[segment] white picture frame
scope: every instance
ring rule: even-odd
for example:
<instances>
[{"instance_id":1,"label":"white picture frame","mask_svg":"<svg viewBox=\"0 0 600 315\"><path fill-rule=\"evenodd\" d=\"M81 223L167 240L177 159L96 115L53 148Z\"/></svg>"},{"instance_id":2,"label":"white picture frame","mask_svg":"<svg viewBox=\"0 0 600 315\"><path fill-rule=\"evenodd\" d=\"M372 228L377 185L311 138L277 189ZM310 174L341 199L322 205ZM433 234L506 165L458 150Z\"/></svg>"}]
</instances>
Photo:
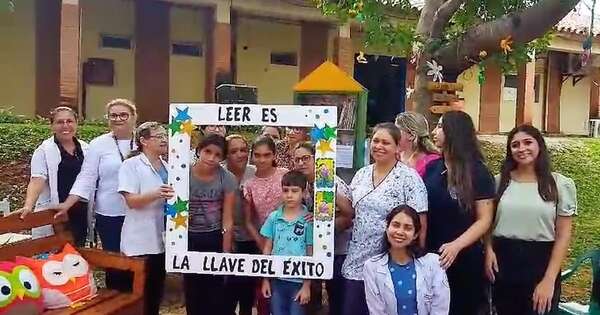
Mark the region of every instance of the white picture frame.
<instances>
[{"instance_id":1,"label":"white picture frame","mask_svg":"<svg viewBox=\"0 0 600 315\"><path fill-rule=\"evenodd\" d=\"M165 208L166 223L165 238L167 272L250 276L265 277L314 279L331 279L333 274L335 201L335 171L337 123L337 108L333 106L266 105L230 104L195 104L175 103L170 105L169 126L169 183L174 188L175 197L169 200ZM238 254L188 251L188 236L187 223L189 192L189 173L191 165L192 153L190 149L191 135L197 125L255 126L268 126L303 127L310 128L310 135L315 147L315 165L313 249L313 256L279 256Z\"/></svg>"}]
</instances>

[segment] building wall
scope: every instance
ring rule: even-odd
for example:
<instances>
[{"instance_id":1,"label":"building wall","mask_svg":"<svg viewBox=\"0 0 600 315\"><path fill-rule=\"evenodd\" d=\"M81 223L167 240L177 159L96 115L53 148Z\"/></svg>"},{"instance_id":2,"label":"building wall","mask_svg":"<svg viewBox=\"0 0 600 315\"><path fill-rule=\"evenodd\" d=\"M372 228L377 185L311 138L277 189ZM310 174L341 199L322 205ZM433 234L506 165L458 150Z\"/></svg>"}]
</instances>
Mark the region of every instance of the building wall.
<instances>
[{"instance_id":1,"label":"building wall","mask_svg":"<svg viewBox=\"0 0 600 315\"><path fill-rule=\"evenodd\" d=\"M236 44L237 52L236 58L237 74L236 83L245 84L256 86L258 90L258 102L265 104L293 104L293 87L299 80L299 66L275 65L271 64L271 52L290 53L296 53L299 57L300 37L300 26L295 24L288 24L244 17L238 19Z\"/></svg>"},{"instance_id":2,"label":"building wall","mask_svg":"<svg viewBox=\"0 0 600 315\"><path fill-rule=\"evenodd\" d=\"M0 108L12 108L13 113L31 116L35 115L35 77L36 73L35 54L35 13L34 0L21 0L15 2L15 12L10 12L4 8L0 10L0 37L2 41L0 52Z\"/></svg>"},{"instance_id":3,"label":"building wall","mask_svg":"<svg viewBox=\"0 0 600 315\"><path fill-rule=\"evenodd\" d=\"M585 77L574 86L572 84L572 79L570 78L565 81L562 86L561 92L560 121L561 133L573 135L587 135L588 133L589 110L590 92L590 85L592 83L589 77Z\"/></svg>"},{"instance_id":4,"label":"building wall","mask_svg":"<svg viewBox=\"0 0 600 315\"><path fill-rule=\"evenodd\" d=\"M100 119L104 114L104 105L113 98L134 98L135 73L134 68L134 51L135 41L132 40L132 49L101 48L99 35L104 34L134 37L134 2L119 0L79 0L82 11L82 32L81 63L85 62L89 58L105 58L114 60L114 86L109 86L88 85L86 93L86 119Z\"/></svg>"},{"instance_id":5,"label":"building wall","mask_svg":"<svg viewBox=\"0 0 600 315\"><path fill-rule=\"evenodd\" d=\"M170 30L171 43L175 42L194 43L200 43L202 48L202 57L177 55L171 54L170 59L170 86L169 97L171 102L203 102L205 99L205 86L206 34L204 16L201 10L188 7L172 7L170 13L171 15L170 19L171 23Z\"/></svg>"},{"instance_id":6,"label":"building wall","mask_svg":"<svg viewBox=\"0 0 600 315\"><path fill-rule=\"evenodd\" d=\"M458 77L457 82L463 84L463 91L458 93L458 95L464 98L464 106L465 110L471 117L473 121L475 127L478 128L479 124L480 95L480 86L478 82L478 75L479 69L476 65L466 70Z\"/></svg>"},{"instance_id":7,"label":"building wall","mask_svg":"<svg viewBox=\"0 0 600 315\"><path fill-rule=\"evenodd\" d=\"M500 125L499 132L508 132L515 126L516 116L516 108L517 88L508 87L504 87L505 78L503 75L503 90L501 94L502 99L500 109Z\"/></svg>"}]
</instances>

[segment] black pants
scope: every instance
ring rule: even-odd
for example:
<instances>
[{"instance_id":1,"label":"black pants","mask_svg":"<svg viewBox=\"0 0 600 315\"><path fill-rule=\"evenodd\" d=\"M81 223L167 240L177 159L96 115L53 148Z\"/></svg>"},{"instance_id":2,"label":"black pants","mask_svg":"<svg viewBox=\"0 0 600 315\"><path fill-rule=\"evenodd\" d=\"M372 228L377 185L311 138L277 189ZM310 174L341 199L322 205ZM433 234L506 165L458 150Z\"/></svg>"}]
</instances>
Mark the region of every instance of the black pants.
<instances>
[{"instance_id":1,"label":"black pants","mask_svg":"<svg viewBox=\"0 0 600 315\"><path fill-rule=\"evenodd\" d=\"M333 278L326 282L326 286L328 297L329 315L342 315L342 309L344 297L344 279L341 273L342 267L346 257L346 255L334 255Z\"/></svg>"},{"instance_id":2,"label":"black pants","mask_svg":"<svg viewBox=\"0 0 600 315\"><path fill-rule=\"evenodd\" d=\"M254 305L257 282L258 278L254 277L234 276L228 276L227 280L225 284L226 306L225 314L230 315L235 315L237 305L239 304L239 311L238 315L252 315L252 309ZM256 254L259 252L254 241L245 241L243 242L236 242L236 253L243 254Z\"/></svg>"},{"instance_id":3,"label":"black pants","mask_svg":"<svg viewBox=\"0 0 600 315\"><path fill-rule=\"evenodd\" d=\"M549 263L554 242L527 241L502 238L494 238L493 242L493 246L497 259L499 271L496 275L496 279L493 288L493 299L498 315L532 315L537 314L533 309L532 297L536 287L543 278ZM547 314L551 314L557 311L560 294L560 278L557 274L554 292L552 300L552 310Z\"/></svg>"},{"instance_id":4,"label":"black pants","mask_svg":"<svg viewBox=\"0 0 600 315\"><path fill-rule=\"evenodd\" d=\"M465 249L459 254L450 268L446 271L449 283L451 294L449 315L476 315L487 303L486 289L488 284L484 274L484 256L482 247L478 244Z\"/></svg>"},{"instance_id":5,"label":"black pants","mask_svg":"<svg viewBox=\"0 0 600 315\"><path fill-rule=\"evenodd\" d=\"M73 236L76 247L84 247L86 241L88 225L88 212L87 203L81 202L77 202L73 207L69 209L68 214L68 226Z\"/></svg>"},{"instance_id":6,"label":"black pants","mask_svg":"<svg viewBox=\"0 0 600 315\"><path fill-rule=\"evenodd\" d=\"M165 253L155 254L141 256L139 257L146 258L146 279L144 291L144 307L146 315L158 315L160 306L164 291L164 286L166 274L165 269Z\"/></svg>"},{"instance_id":7,"label":"black pants","mask_svg":"<svg viewBox=\"0 0 600 315\"><path fill-rule=\"evenodd\" d=\"M115 217L96 214L96 230L98 231L101 241L103 250L120 253L121 232L125 216L117 216ZM111 269L106 269L106 284L107 288L122 291L131 291L132 287L133 276L131 272L122 271Z\"/></svg>"},{"instance_id":8,"label":"black pants","mask_svg":"<svg viewBox=\"0 0 600 315\"><path fill-rule=\"evenodd\" d=\"M188 315L224 315L224 305L225 301L224 296L224 277L216 275L192 274L184 274L184 286L186 305L186 310ZM188 233L188 247L189 251L206 252L222 252L222 235L220 231L201 233Z\"/></svg>"}]
</instances>

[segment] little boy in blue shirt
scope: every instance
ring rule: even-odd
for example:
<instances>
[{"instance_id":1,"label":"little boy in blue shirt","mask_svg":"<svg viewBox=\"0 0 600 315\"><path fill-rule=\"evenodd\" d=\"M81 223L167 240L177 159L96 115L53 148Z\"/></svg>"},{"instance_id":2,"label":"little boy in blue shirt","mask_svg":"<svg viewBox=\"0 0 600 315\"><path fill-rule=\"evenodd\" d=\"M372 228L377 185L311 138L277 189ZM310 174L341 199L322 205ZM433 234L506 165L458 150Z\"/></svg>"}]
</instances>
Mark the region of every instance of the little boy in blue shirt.
<instances>
[{"instance_id":1,"label":"little boy in blue shirt","mask_svg":"<svg viewBox=\"0 0 600 315\"><path fill-rule=\"evenodd\" d=\"M269 255L294 256L312 256L313 230L312 222L308 222L305 218L308 212L303 203L304 190L307 186L307 177L299 171L290 171L282 177L282 192L283 205L271 213L260 230L260 234L267 239L262 254ZM310 301L310 281L301 279L278 278L270 280L264 278L262 285L262 292L264 296L271 299L271 315L305 315L304 305Z\"/></svg>"}]
</instances>

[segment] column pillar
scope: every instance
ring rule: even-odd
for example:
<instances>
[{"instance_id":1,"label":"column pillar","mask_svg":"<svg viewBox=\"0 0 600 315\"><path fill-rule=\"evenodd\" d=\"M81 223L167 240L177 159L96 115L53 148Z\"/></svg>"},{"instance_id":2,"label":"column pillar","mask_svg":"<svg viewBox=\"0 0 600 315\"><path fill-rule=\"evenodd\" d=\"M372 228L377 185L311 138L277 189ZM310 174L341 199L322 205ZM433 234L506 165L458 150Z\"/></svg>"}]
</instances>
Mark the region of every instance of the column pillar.
<instances>
[{"instance_id":1,"label":"column pillar","mask_svg":"<svg viewBox=\"0 0 600 315\"><path fill-rule=\"evenodd\" d=\"M592 69L590 88L590 93L589 118L600 118L600 68L597 67Z\"/></svg>"},{"instance_id":2,"label":"column pillar","mask_svg":"<svg viewBox=\"0 0 600 315\"><path fill-rule=\"evenodd\" d=\"M168 121L170 66L170 7L168 3L150 0L135 0L135 37L136 41L135 54L135 101L138 107L140 121L149 120Z\"/></svg>"},{"instance_id":3,"label":"column pillar","mask_svg":"<svg viewBox=\"0 0 600 315\"><path fill-rule=\"evenodd\" d=\"M480 106L479 131L485 133L499 133L499 128L500 108L502 88L502 80L503 76L500 68L492 63L486 64L485 77L485 82L481 85L480 94Z\"/></svg>"},{"instance_id":4,"label":"column pillar","mask_svg":"<svg viewBox=\"0 0 600 315\"><path fill-rule=\"evenodd\" d=\"M334 41L334 62L340 69L344 71L351 76L353 76L354 60L354 48L352 43L351 36L350 24L348 23L343 25L339 26L338 31L338 35Z\"/></svg>"},{"instance_id":5,"label":"column pillar","mask_svg":"<svg viewBox=\"0 0 600 315\"><path fill-rule=\"evenodd\" d=\"M518 85L517 88L516 113L515 122L516 126L524 124L532 124L532 110L535 94L534 90L535 70L535 60L519 66L517 76Z\"/></svg>"},{"instance_id":6,"label":"column pillar","mask_svg":"<svg viewBox=\"0 0 600 315\"><path fill-rule=\"evenodd\" d=\"M35 11L35 98L35 114L41 116L48 117L50 110L54 108L60 104L60 45L61 23L61 0L36 0L34 5Z\"/></svg>"},{"instance_id":7,"label":"column pillar","mask_svg":"<svg viewBox=\"0 0 600 315\"><path fill-rule=\"evenodd\" d=\"M74 108L78 108L79 104L79 91L81 74L80 69L80 28L81 12L79 0L62 0L60 39L60 102L62 106L68 106ZM84 114L79 110L80 117Z\"/></svg>"},{"instance_id":8,"label":"column pillar","mask_svg":"<svg viewBox=\"0 0 600 315\"><path fill-rule=\"evenodd\" d=\"M232 40L231 17L231 8L229 3L220 2L213 8L206 9L207 33L207 40L205 94L205 98L207 102L215 102L215 88L222 83L233 83L231 60L232 56Z\"/></svg>"},{"instance_id":9,"label":"column pillar","mask_svg":"<svg viewBox=\"0 0 600 315\"><path fill-rule=\"evenodd\" d=\"M325 61L327 60L328 37L329 29L329 25L326 23L310 22L301 22L301 37L300 52L299 69L300 81Z\"/></svg>"},{"instance_id":10,"label":"column pillar","mask_svg":"<svg viewBox=\"0 0 600 315\"><path fill-rule=\"evenodd\" d=\"M548 54L548 66L547 70L548 80L546 114L546 131L549 133L560 133L560 103L562 84L561 62L563 62L562 53L551 51Z\"/></svg>"}]
</instances>

